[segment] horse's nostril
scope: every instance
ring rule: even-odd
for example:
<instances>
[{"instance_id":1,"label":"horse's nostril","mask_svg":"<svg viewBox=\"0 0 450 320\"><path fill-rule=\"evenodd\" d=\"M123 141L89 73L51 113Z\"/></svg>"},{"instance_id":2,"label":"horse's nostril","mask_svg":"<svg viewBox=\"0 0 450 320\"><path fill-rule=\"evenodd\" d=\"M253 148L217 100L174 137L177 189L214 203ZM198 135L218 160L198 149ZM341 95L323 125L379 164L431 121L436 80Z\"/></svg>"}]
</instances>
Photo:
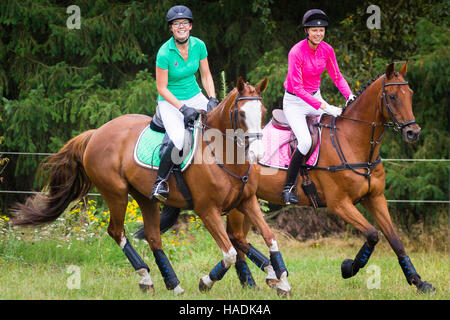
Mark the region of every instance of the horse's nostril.
<instances>
[{"instance_id":1,"label":"horse's nostril","mask_svg":"<svg viewBox=\"0 0 450 320\"><path fill-rule=\"evenodd\" d=\"M408 130L407 133L407 138L411 140L416 140L418 137L418 133L416 133L416 132L412 130Z\"/></svg>"}]
</instances>

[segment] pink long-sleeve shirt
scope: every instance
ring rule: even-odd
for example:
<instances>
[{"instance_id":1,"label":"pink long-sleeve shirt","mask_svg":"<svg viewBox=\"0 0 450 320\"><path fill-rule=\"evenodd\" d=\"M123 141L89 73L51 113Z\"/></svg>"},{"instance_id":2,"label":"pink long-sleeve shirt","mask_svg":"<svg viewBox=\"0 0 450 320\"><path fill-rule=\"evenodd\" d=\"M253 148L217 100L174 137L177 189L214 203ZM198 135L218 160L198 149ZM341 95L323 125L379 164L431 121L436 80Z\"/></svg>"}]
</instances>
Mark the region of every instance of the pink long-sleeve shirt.
<instances>
[{"instance_id":1,"label":"pink long-sleeve shirt","mask_svg":"<svg viewBox=\"0 0 450 320\"><path fill-rule=\"evenodd\" d=\"M288 56L288 70L287 77L284 84L286 90L293 93L316 109L320 108L321 102L311 94L320 88L321 75L325 68L336 86L346 99L352 94L350 87L340 72L334 51L330 45L323 41L319 43L317 49L313 49L309 47L307 39L304 39L292 47Z\"/></svg>"}]
</instances>

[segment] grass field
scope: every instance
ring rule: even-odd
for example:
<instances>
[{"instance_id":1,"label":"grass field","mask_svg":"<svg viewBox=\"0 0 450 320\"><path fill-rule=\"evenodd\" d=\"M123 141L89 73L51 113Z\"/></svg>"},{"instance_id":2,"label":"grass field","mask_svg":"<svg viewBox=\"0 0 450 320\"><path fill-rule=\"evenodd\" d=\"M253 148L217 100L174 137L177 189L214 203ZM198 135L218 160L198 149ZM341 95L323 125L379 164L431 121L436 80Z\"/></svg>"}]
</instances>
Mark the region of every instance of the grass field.
<instances>
[{"instance_id":1,"label":"grass field","mask_svg":"<svg viewBox=\"0 0 450 320\"><path fill-rule=\"evenodd\" d=\"M106 228L99 220L94 224L79 217L75 220L65 215L50 226L37 229L11 229L4 224L0 234L0 299L61 299L116 299L120 300L175 299L275 300L279 298L274 290L265 285L265 274L249 261L248 263L260 290L242 289L233 266L222 280L216 283L210 292L204 294L199 292L198 285L200 278L208 273L222 258L222 254L199 220L192 218L187 229L175 233L171 231L163 236L164 249L172 264L185 291L184 295L177 297L171 291L167 291L152 254L146 242L131 240L136 250L148 264L155 289L153 294L141 292L138 286L139 278L120 249L106 233ZM438 292L433 295L417 294L415 287L408 285L398 263L397 258L382 236L367 266L351 279L343 280L340 274L340 264L346 258L353 258L363 243L364 239L348 235L305 242L298 242L277 232L277 240L289 271L288 279L292 287L292 294L288 299L296 300L323 299L353 300L362 299L417 299L446 300L450 299L449 284L449 259L447 250L430 249L429 243L407 245L407 251L423 280L432 283ZM267 255L268 251L258 234L250 233L250 242ZM139 220L126 225L129 239L132 232L139 227Z\"/></svg>"}]
</instances>

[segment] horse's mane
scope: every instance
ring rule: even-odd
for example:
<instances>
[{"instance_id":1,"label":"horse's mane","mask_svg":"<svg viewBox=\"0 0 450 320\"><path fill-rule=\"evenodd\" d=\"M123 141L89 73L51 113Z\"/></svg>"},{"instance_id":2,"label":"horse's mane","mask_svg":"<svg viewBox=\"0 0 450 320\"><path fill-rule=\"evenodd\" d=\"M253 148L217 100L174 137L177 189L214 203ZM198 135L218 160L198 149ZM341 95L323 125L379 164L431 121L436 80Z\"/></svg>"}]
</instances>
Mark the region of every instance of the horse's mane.
<instances>
[{"instance_id":1,"label":"horse's mane","mask_svg":"<svg viewBox=\"0 0 450 320\"><path fill-rule=\"evenodd\" d=\"M230 97L234 94L236 94L237 88L233 88L227 95L219 104L218 107L220 107L224 104L229 101Z\"/></svg>"},{"instance_id":2,"label":"horse's mane","mask_svg":"<svg viewBox=\"0 0 450 320\"><path fill-rule=\"evenodd\" d=\"M348 105L343 108L343 113L347 108L349 106L356 101L369 86L383 75L384 74L378 74L378 75L371 79L362 87L361 87L355 95L356 98L349 103Z\"/></svg>"}]
</instances>

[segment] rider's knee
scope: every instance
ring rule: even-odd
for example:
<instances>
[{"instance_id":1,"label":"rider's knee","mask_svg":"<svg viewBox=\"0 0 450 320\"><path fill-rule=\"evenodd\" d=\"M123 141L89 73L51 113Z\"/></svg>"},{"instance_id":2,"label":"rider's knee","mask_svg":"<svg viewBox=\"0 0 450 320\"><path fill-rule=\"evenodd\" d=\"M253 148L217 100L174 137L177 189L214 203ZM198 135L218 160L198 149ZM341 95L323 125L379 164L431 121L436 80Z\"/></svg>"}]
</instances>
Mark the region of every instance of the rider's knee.
<instances>
[{"instance_id":1,"label":"rider's knee","mask_svg":"<svg viewBox=\"0 0 450 320\"><path fill-rule=\"evenodd\" d=\"M312 143L310 136L298 139L297 138L298 142L298 150L304 155L308 153L311 147Z\"/></svg>"}]
</instances>

